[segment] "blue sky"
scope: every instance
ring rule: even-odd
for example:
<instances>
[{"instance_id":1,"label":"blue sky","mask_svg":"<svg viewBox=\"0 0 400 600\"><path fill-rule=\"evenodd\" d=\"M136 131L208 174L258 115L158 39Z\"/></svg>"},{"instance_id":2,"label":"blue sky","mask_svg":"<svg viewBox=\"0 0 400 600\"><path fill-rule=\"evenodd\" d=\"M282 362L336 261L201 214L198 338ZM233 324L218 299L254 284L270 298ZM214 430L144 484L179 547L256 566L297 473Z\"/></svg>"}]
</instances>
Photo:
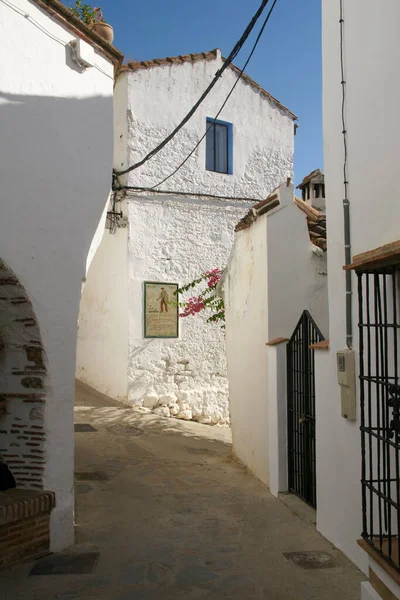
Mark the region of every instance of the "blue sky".
<instances>
[{"instance_id":1,"label":"blue sky","mask_svg":"<svg viewBox=\"0 0 400 600\"><path fill-rule=\"evenodd\" d=\"M321 0L278 0L272 16L246 72L298 116L300 125L295 140L295 180L298 184L303 177L314 169L323 167L322 147L321 84ZM113 25L115 33L114 43L125 55L126 60L139 60L206 51L218 47L227 55L260 4L260 0L185 0L99 0L106 21ZM254 39L254 33L234 62L240 67L244 63Z\"/></svg>"}]
</instances>

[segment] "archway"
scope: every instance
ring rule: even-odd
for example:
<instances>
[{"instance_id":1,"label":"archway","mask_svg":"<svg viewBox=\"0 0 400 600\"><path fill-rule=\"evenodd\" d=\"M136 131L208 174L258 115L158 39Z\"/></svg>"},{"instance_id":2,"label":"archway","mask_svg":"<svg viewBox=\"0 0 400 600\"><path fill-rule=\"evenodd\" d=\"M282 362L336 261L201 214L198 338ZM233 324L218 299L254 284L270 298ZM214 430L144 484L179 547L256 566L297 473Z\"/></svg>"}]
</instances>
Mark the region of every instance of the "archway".
<instances>
[{"instance_id":1,"label":"archway","mask_svg":"<svg viewBox=\"0 0 400 600\"><path fill-rule=\"evenodd\" d=\"M47 373L40 333L31 302L23 286L9 267L0 259L0 460L6 464L15 478L17 488L43 490L43 478L46 462L46 432L44 420L47 391Z\"/></svg>"}]
</instances>

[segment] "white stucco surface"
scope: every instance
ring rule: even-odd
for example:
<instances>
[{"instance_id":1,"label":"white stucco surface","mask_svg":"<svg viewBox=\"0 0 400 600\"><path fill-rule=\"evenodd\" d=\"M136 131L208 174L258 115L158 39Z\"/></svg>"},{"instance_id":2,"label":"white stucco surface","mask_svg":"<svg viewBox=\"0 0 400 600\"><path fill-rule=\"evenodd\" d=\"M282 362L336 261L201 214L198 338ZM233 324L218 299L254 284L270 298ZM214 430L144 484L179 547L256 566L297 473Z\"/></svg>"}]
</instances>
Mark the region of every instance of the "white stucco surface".
<instances>
[{"instance_id":1,"label":"white stucco surface","mask_svg":"<svg viewBox=\"0 0 400 600\"><path fill-rule=\"evenodd\" d=\"M167 416L169 406L171 415L180 418L197 420L209 423L225 423L229 421L224 334L219 324L206 323L206 315L190 316L180 320L180 335L178 339L143 339L143 281L164 281L183 284L196 278L200 273L225 264L231 248L234 226L247 208L241 203L181 199L173 197L143 197L130 200L129 209L129 341L128 396L130 403L154 409ZM192 290L185 297L197 292Z\"/></svg>"},{"instance_id":2,"label":"white stucco surface","mask_svg":"<svg viewBox=\"0 0 400 600\"><path fill-rule=\"evenodd\" d=\"M285 417L286 390L281 368L285 368L280 349L267 349L266 343L277 338L290 338L303 311L308 310L316 321L323 334L327 335L328 325L326 260L326 254L316 255L310 240L305 214L293 203L294 195L293 185L284 184L278 190L280 205L260 217L247 228L237 233L224 280L224 290L226 305L226 331L233 442L234 453L263 481L270 484L270 463L273 470L273 493L285 490L285 427L282 423Z\"/></svg>"},{"instance_id":3,"label":"white stucco surface","mask_svg":"<svg viewBox=\"0 0 400 600\"><path fill-rule=\"evenodd\" d=\"M268 378L267 349L265 344L268 340L268 299L266 257L268 253L266 231L267 226L265 218L260 218L250 228L237 233L224 279L224 294L226 310L226 328L227 354L233 450L238 457L260 480L269 486L269 474L268 457L269 453Z\"/></svg>"},{"instance_id":4,"label":"white stucco surface","mask_svg":"<svg viewBox=\"0 0 400 600\"><path fill-rule=\"evenodd\" d=\"M56 550L73 543L73 409L77 322L82 281L85 276L87 255L109 193L113 143L112 122L113 64L101 54L95 53L95 66L83 72L72 61L66 43L77 37L33 3L26 0L14 0L12 4L0 3L0 54L5 57L0 69L0 169L2 208L0 227L0 257L5 260L20 281L32 303L39 327L46 359L49 384L45 409L47 441L44 487L56 492L56 505L51 518L51 549Z\"/></svg>"},{"instance_id":5,"label":"white stucco surface","mask_svg":"<svg viewBox=\"0 0 400 600\"><path fill-rule=\"evenodd\" d=\"M323 0L323 97L325 174L328 232L328 279L330 330L330 351L316 353L317 493L317 526L320 532L343 551L365 571L367 566L365 553L355 544L361 533L361 458L359 421L349 422L341 417L339 388L336 371L336 351L345 348L345 277L342 268L344 262L343 215L342 202L337 200L343 198L343 145L341 115L341 85L339 43L339 4ZM389 0L379 6L379 12L372 0L358 1L352 2L344 1L344 57L346 88L346 128L348 136L348 171L352 245L352 255L369 250L400 238L400 207L397 201L397 166L400 149L400 127L397 117L400 95L400 85L397 77L393 77L400 59L397 28L400 17L400 6L397 0ZM353 302L354 342L357 364L358 354L356 277L353 276ZM359 26L361 13L363 17L362 33Z\"/></svg>"},{"instance_id":6,"label":"white stucco surface","mask_svg":"<svg viewBox=\"0 0 400 600\"><path fill-rule=\"evenodd\" d=\"M127 396L128 320L128 282L127 259L127 228L119 228L114 234L110 234L108 229L104 231L103 238L89 270L83 292L80 306L77 351L77 362L76 375L78 379L105 394L119 400L125 400Z\"/></svg>"},{"instance_id":7,"label":"white stucco surface","mask_svg":"<svg viewBox=\"0 0 400 600\"><path fill-rule=\"evenodd\" d=\"M179 191L259 199L263 199L293 171L293 119L248 84L241 81L219 118L233 124L233 175L216 173L205 170L205 141L183 167L160 188L178 192L171 196L155 196L128 192L129 207L129 334L128 397L131 404L144 405L162 414L169 414L183 418L195 418L203 422L224 423L229 420L224 334L218 325L206 324L203 315L180 320L181 334L178 340L143 339L143 284L145 280L187 283L207 270L226 265L232 244L234 227L252 203L199 199L189 196L179 198ZM116 88L116 103L120 116L115 130L116 150L115 167L121 169L141 158L170 133L197 100L222 63L220 53L214 60L155 67L121 73ZM123 177L121 181L131 186L152 186L171 173L189 153L206 130L206 118L215 116L237 76L229 68L201 107L168 146L142 167Z\"/></svg>"}]
</instances>

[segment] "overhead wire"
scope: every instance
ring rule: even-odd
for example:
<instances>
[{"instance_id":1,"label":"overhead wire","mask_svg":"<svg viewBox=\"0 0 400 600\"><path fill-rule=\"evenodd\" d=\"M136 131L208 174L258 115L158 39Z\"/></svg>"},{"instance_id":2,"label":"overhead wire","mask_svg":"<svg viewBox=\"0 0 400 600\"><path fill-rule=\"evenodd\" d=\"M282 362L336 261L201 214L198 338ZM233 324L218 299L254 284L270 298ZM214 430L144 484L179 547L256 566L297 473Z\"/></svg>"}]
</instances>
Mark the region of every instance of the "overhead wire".
<instances>
[{"instance_id":1,"label":"overhead wire","mask_svg":"<svg viewBox=\"0 0 400 600\"><path fill-rule=\"evenodd\" d=\"M244 31L241 37L236 43L221 68L218 69L213 79L201 96L182 120L172 132L159 144L145 156L140 160L124 170L114 170L115 175L120 176L124 175L140 167L144 164L164 148L175 136L190 119L204 100L214 87L222 75L240 51L249 36L264 10L270 0L262 0L261 4Z\"/></svg>"},{"instance_id":2,"label":"overhead wire","mask_svg":"<svg viewBox=\"0 0 400 600\"><path fill-rule=\"evenodd\" d=\"M227 103L242 76L255 51L267 24L271 16L273 10L278 0L274 0L272 5L264 21L249 55L236 80L224 101L213 120L216 121L222 111ZM152 187L152 189L157 188L177 173L177 172L189 159L197 149L205 138L212 127L214 123L212 121L203 135L183 161L178 165L174 171Z\"/></svg>"}]
</instances>

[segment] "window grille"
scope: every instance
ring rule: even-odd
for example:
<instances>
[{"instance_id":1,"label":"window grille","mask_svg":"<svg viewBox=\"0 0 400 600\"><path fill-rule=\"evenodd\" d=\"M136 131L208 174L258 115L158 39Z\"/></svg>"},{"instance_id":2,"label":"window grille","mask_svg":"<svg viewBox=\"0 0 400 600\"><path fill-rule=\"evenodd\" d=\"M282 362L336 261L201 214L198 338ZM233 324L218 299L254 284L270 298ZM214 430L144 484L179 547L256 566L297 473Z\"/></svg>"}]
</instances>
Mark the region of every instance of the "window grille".
<instances>
[{"instance_id":1,"label":"window grille","mask_svg":"<svg viewBox=\"0 0 400 600\"><path fill-rule=\"evenodd\" d=\"M392 566L400 572L399 556L400 551L400 395L398 355L399 339L399 290L398 286L400 265L365 270L358 273L360 376L362 471L362 510L363 528L362 537Z\"/></svg>"}]
</instances>

